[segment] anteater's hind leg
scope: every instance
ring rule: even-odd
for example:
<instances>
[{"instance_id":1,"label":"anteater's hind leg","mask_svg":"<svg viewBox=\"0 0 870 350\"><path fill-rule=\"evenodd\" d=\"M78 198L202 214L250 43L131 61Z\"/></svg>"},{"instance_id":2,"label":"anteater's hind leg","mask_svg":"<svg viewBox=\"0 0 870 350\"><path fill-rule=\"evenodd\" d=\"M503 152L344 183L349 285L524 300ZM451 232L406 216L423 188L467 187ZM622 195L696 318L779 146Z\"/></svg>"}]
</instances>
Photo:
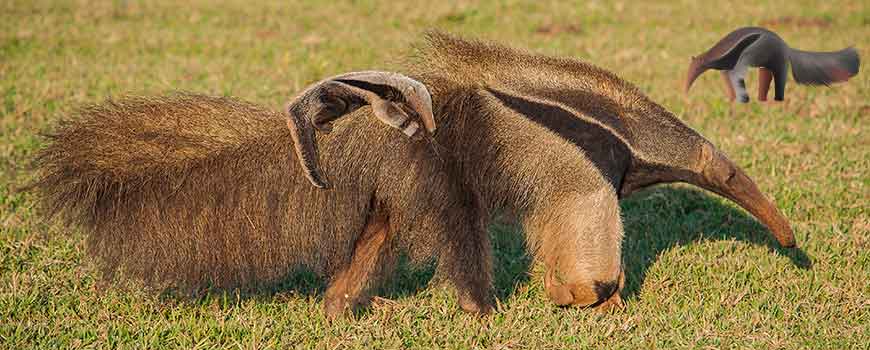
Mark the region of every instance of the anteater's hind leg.
<instances>
[{"instance_id":1,"label":"anteater's hind leg","mask_svg":"<svg viewBox=\"0 0 870 350\"><path fill-rule=\"evenodd\" d=\"M597 307L600 311L623 305L619 293L624 285L624 275L621 263L621 243L623 231L617 197L612 190L602 189L590 194L569 198L560 205L559 214L545 222L535 222L533 229L542 231L535 232L533 236L556 238L539 244L539 257L547 267L545 279L545 288L551 300L558 305L576 305L586 307Z\"/></svg>"},{"instance_id":2,"label":"anteater's hind leg","mask_svg":"<svg viewBox=\"0 0 870 350\"><path fill-rule=\"evenodd\" d=\"M774 101L783 101L784 99L785 88L788 77L788 70L787 65L784 63L780 65L772 68L773 79L775 84L775 92Z\"/></svg>"},{"instance_id":3,"label":"anteater's hind leg","mask_svg":"<svg viewBox=\"0 0 870 350\"><path fill-rule=\"evenodd\" d=\"M465 229L459 228L450 228L445 248L439 260L439 273L445 275L452 283L456 289L460 307L467 312L482 314L488 314L492 312L492 285L491 248L487 232L480 224ZM469 220L479 220L476 218L469 218Z\"/></svg>"},{"instance_id":4,"label":"anteater's hind leg","mask_svg":"<svg viewBox=\"0 0 870 350\"><path fill-rule=\"evenodd\" d=\"M456 289L459 305L464 311L480 314L489 314L493 311L491 247L488 232L486 231L481 208L472 195L465 194L466 198L462 210L445 206L440 212L433 215L433 229L431 233L437 235L442 241L436 274L437 278L444 278L451 282Z\"/></svg>"},{"instance_id":5,"label":"anteater's hind leg","mask_svg":"<svg viewBox=\"0 0 870 350\"><path fill-rule=\"evenodd\" d=\"M387 217L382 215L373 215L367 223L362 234L357 240L351 263L337 274L330 284L324 296L324 306L327 317L334 318L340 315L346 310L369 301L369 292L381 282L384 275L388 274L395 262L395 254L391 245L391 235L389 222Z\"/></svg>"},{"instance_id":6,"label":"anteater's hind leg","mask_svg":"<svg viewBox=\"0 0 870 350\"><path fill-rule=\"evenodd\" d=\"M758 101L767 101L768 93L771 81L773 77L772 72L766 68L760 66L759 70L758 95Z\"/></svg>"}]
</instances>

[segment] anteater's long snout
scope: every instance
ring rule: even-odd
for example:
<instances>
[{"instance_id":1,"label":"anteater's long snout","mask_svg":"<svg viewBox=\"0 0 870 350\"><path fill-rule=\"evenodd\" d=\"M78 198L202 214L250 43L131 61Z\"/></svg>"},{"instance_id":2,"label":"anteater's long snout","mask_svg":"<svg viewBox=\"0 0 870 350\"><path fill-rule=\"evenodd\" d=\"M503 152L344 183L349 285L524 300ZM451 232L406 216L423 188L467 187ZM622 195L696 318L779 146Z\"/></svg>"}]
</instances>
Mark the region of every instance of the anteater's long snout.
<instances>
[{"instance_id":1,"label":"anteater's long snout","mask_svg":"<svg viewBox=\"0 0 870 350\"><path fill-rule=\"evenodd\" d=\"M723 154L711 146L705 145L705 154L698 180L696 184L725 197L740 205L754 216L768 228L783 247L795 247L795 241L792 229L788 221L780 212L774 203L763 194L753 180Z\"/></svg>"},{"instance_id":2,"label":"anteater's long snout","mask_svg":"<svg viewBox=\"0 0 870 350\"><path fill-rule=\"evenodd\" d=\"M702 68L701 62L697 58L693 57L690 65L689 66L683 86L684 93L688 93L691 86L696 79L706 70Z\"/></svg>"}]
</instances>

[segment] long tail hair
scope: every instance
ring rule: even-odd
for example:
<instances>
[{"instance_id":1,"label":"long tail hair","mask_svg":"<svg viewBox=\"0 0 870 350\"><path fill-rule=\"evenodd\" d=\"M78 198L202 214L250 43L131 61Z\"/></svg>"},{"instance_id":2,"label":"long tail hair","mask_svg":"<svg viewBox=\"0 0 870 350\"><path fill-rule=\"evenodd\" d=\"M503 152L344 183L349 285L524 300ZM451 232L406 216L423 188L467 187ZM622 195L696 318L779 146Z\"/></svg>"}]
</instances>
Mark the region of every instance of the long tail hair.
<instances>
[{"instance_id":1,"label":"long tail hair","mask_svg":"<svg viewBox=\"0 0 870 350\"><path fill-rule=\"evenodd\" d=\"M161 97L128 97L82 108L46 134L46 145L38 152L35 162L37 177L27 188L36 194L43 213L49 216L60 215L67 223L86 231L89 254L97 257L105 276L110 278L118 270L130 273L155 286L199 287L205 285L229 287L260 280L274 279L286 265L286 252L294 247L274 228L277 213L289 209L273 190L287 184L268 183L273 179L289 179L289 137L280 114L255 105L228 98L179 93Z\"/></svg>"},{"instance_id":2,"label":"long tail hair","mask_svg":"<svg viewBox=\"0 0 870 350\"><path fill-rule=\"evenodd\" d=\"M854 48L850 47L839 51L831 52L813 52L790 49L788 54L792 69L792 73L796 82L801 84L818 85L829 85L833 83L845 81L858 73L860 61L857 51Z\"/></svg>"}]
</instances>

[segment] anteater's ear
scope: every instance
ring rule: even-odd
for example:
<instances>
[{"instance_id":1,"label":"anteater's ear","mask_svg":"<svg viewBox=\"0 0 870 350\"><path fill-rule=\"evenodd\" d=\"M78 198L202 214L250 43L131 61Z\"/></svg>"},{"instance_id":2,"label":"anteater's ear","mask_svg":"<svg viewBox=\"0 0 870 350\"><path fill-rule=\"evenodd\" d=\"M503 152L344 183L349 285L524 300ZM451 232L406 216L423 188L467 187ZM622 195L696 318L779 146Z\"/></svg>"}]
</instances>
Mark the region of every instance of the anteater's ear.
<instances>
[{"instance_id":1,"label":"anteater's ear","mask_svg":"<svg viewBox=\"0 0 870 350\"><path fill-rule=\"evenodd\" d=\"M333 122L365 105L371 105L374 115L385 124L400 130L409 137L415 135L421 127L415 119L420 119L426 130L431 133L435 131L436 127L433 114L431 97L427 89L422 83L398 73L374 71L364 71L343 74L321 81L307 88L294 99L287 107L288 116L287 123L292 135L297 156L306 176L315 187L328 189L329 185L320 171L316 144L314 138L314 129L327 133L331 131Z\"/></svg>"}]
</instances>

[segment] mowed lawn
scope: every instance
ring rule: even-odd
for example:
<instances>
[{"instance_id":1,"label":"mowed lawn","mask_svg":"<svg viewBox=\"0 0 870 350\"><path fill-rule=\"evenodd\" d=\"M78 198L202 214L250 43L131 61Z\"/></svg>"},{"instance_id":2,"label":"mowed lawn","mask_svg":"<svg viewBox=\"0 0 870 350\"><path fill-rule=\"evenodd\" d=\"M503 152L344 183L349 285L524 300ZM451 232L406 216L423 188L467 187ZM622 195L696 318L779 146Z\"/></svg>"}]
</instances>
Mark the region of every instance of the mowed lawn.
<instances>
[{"instance_id":1,"label":"mowed lawn","mask_svg":"<svg viewBox=\"0 0 870 350\"><path fill-rule=\"evenodd\" d=\"M767 25L797 49L832 51L854 44L866 62L870 52L870 4L860 1L745 1L727 5L696 1L540 2L536 1L460 2L324 1L78 1L3 0L0 6L0 349L47 348L438 348L548 349L575 348L868 348L870 341L870 190L870 77L865 70L849 82L829 88L788 85L785 104L754 102L755 71L748 81L753 101L749 106L728 104L715 71L701 77L687 99L680 89L690 56L704 51L730 30L747 25ZM153 94L176 90L232 95L279 109L305 85L335 73L365 69L398 69L427 28L439 28L466 36L494 40L543 54L577 57L608 69L630 81L723 149L757 181L793 224L800 249L780 249L766 230L746 212L714 195L686 185L657 186L622 202L626 233L623 256L627 270L626 309L606 316L584 309L554 307L542 287L541 270L524 249L519 228L493 225L498 312L483 319L461 312L451 290L430 282L432 267L403 268L372 307L330 325L324 318L320 294L325 282L307 274L292 275L273 290L254 294L216 293L197 299L179 299L115 285L102 285L84 249L84 235L76 228L43 221L34 208L35 198L15 190L33 175L27 164L42 142L37 134L76 107L126 93Z\"/></svg>"}]
</instances>

